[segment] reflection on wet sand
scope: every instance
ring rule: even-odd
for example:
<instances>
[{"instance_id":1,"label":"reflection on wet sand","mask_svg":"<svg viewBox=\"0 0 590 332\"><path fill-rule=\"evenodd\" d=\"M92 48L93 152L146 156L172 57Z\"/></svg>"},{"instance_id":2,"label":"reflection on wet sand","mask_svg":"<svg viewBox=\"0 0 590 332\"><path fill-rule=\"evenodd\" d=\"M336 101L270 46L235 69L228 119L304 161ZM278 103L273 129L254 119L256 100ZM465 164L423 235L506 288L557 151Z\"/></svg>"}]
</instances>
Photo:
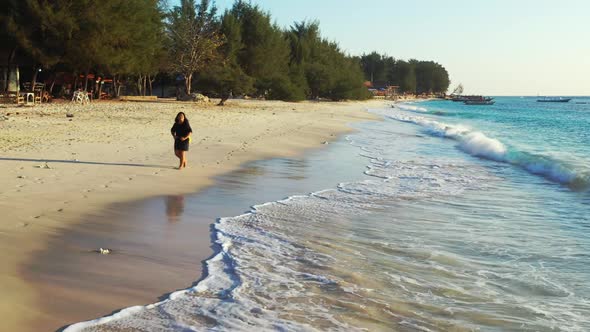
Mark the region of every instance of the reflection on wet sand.
<instances>
[{"instance_id":1,"label":"reflection on wet sand","mask_svg":"<svg viewBox=\"0 0 590 332\"><path fill-rule=\"evenodd\" d=\"M217 218L242 214L253 204L276 200L290 195L306 193L334 186L342 180L355 180L365 166L365 160L359 157L356 148L344 141L331 145L331 149L308 154L302 159L277 159L261 161L245 165L242 169L217 177L215 185L196 194L158 197L140 201L115 204L97 214L82 216L81 223L59 233L49 239L44 249L34 253L34 259L22 268L23 279L35 286L43 316L31 322L31 326L44 326L43 330L53 330L70 323L92 319L126 307L156 302L165 298L169 292L189 287L200 278L203 272L201 263L212 255L210 237L211 225ZM114 250L110 255L97 254L96 250L102 247ZM350 167L335 167L334 161L347 160Z\"/></svg>"},{"instance_id":2,"label":"reflection on wet sand","mask_svg":"<svg viewBox=\"0 0 590 332\"><path fill-rule=\"evenodd\" d=\"M180 221L182 215L184 211L184 195L171 195L166 197L165 201L166 205L166 214L168 221L172 223Z\"/></svg>"}]
</instances>

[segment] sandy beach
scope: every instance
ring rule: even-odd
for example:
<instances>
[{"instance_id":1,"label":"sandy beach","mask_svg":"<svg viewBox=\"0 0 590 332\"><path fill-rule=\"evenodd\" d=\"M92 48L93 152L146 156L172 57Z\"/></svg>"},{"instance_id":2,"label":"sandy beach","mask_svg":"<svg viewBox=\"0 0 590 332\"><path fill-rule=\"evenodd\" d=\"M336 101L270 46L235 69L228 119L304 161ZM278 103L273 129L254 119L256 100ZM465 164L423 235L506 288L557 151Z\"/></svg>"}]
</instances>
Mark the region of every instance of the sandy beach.
<instances>
[{"instance_id":1,"label":"sandy beach","mask_svg":"<svg viewBox=\"0 0 590 332\"><path fill-rule=\"evenodd\" d=\"M117 292L112 289L125 289L133 280L127 279L125 269L130 261L121 261L109 267L114 273L107 273L100 264L86 264L92 266L89 277L104 281L93 290L84 285L64 289L60 280L79 278L81 272L66 269L59 265L61 255L86 255L90 263L98 255L91 252L101 245L101 239L113 237L126 238L124 232L113 234L102 229L100 221L123 222L131 215L114 215L109 207L116 203L131 202L158 195L176 195L198 191L210 184L214 176L233 170L248 161L279 156L292 156L335 139L339 134L349 131L348 123L375 118L364 111L368 107L384 105L384 101L336 103L291 103L263 101L231 101L226 107L216 107L214 103L207 104L162 102L105 102L77 105L66 103L45 104L31 108L2 107L0 117L0 248L4 256L0 269L3 296L0 302L3 329L23 331L54 330L74 321L94 318L125 306L153 301L167 292L187 286L199 278L199 267L194 257L175 257L166 262L179 273L155 273L149 263L139 268L147 273L154 272L145 287L126 292ZM188 155L189 167L181 171L176 170L177 162L172 150L172 138L169 132L174 117L178 111L186 112L194 132L191 149ZM84 238L94 239L75 248L61 247L55 241L76 226L85 231ZM208 224L205 220L201 226L183 230L203 239L197 246L202 253L201 260L210 255ZM160 247L180 246L195 242L186 236L173 244L163 242ZM160 252L158 259L166 260L167 250ZM96 226L84 228L85 222Z\"/></svg>"}]
</instances>

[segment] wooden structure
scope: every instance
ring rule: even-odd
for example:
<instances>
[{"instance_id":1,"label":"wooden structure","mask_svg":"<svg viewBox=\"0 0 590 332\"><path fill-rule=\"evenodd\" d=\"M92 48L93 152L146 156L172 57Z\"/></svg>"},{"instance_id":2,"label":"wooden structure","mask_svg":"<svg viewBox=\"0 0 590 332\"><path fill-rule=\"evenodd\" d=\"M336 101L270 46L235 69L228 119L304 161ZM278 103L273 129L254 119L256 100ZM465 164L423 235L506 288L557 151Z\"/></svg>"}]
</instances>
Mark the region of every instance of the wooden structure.
<instances>
[{"instance_id":1,"label":"wooden structure","mask_svg":"<svg viewBox=\"0 0 590 332\"><path fill-rule=\"evenodd\" d=\"M89 94L87 91L83 91L79 90L73 93L72 102L78 103L81 104L86 104L90 102Z\"/></svg>"},{"instance_id":2,"label":"wooden structure","mask_svg":"<svg viewBox=\"0 0 590 332\"><path fill-rule=\"evenodd\" d=\"M37 82L33 85L31 85L31 82L27 82L23 84L24 91L29 92L33 94L33 101L35 104L40 103L38 104L42 103L45 88L45 84Z\"/></svg>"}]
</instances>

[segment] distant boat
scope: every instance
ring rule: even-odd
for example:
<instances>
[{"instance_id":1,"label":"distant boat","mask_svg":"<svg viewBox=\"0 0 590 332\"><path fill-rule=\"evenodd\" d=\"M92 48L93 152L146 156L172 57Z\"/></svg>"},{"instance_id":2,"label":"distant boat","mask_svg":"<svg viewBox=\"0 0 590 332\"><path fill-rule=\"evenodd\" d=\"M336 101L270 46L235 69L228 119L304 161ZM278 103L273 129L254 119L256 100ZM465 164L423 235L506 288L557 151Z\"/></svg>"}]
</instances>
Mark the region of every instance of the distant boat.
<instances>
[{"instance_id":1,"label":"distant boat","mask_svg":"<svg viewBox=\"0 0 590 332\"><path fill-rule=\"evenodd\" d=\"M470 98L462 102L466 105L492 105L496 102L491 97L477 96L470 96Z\"/></svg>"},{"instance_id":2,"label":"distant boat","mask_svg":"<svg viewBox=\"0 0 590 332\"><path fill-rule=\"evenodd\" d=\"M544 97L536 100L538 101L536 102L558 102L565 103L569 102L572 98L554 97Z\"/></svg>"},{"instance_id":3,"label":"distant boat","mask_svg":"<svg viewBox=\"0 0 590 332\"><path fill-rule=\"evenodd\" d=\"M451 99L452 101L457 102L476 101L486 100L490 100L493 98L485 97L484 97L480 95L469 95L465 96L459 95L461 96L453 96Z\"/></svg>"},{"instance_id":4,"label":"distant boat","mask_svg":"<svg viewBox=\"0 0 590 332\"><path fill-rule=\"evenodd\" d=\"M481 100L470 100L464 101L464 104L467 105L494 105L495 103L496 102L491 99L485 99Z\"/></svg>"}]
</instances>

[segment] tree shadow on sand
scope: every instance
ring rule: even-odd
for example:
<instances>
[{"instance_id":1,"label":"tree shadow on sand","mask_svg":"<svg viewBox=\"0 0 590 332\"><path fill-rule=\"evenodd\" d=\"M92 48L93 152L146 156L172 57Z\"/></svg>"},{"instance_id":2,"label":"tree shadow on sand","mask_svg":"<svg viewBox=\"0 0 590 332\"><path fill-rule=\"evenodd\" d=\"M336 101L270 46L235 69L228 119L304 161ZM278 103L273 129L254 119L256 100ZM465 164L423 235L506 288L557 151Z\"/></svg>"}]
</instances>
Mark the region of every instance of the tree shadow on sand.
<instances>
[{"instance_id":1,"label":"tree shadow on sand","mask_svg":"<svg viewBox=\"0 0 590 332\"><path fill-rule=\"evenodd\" d=\"M117 166L139 167L150 168L162 168L175 169L175 167L167 165L139 164L141 163L128 163L106 162L84 161L67 160L51 159L42 159L22 158L18 158L0 157L0 161L21 161L26 162L49 163L60 163L77 164L94 165Z\"/></svg>"}]
</instances>

